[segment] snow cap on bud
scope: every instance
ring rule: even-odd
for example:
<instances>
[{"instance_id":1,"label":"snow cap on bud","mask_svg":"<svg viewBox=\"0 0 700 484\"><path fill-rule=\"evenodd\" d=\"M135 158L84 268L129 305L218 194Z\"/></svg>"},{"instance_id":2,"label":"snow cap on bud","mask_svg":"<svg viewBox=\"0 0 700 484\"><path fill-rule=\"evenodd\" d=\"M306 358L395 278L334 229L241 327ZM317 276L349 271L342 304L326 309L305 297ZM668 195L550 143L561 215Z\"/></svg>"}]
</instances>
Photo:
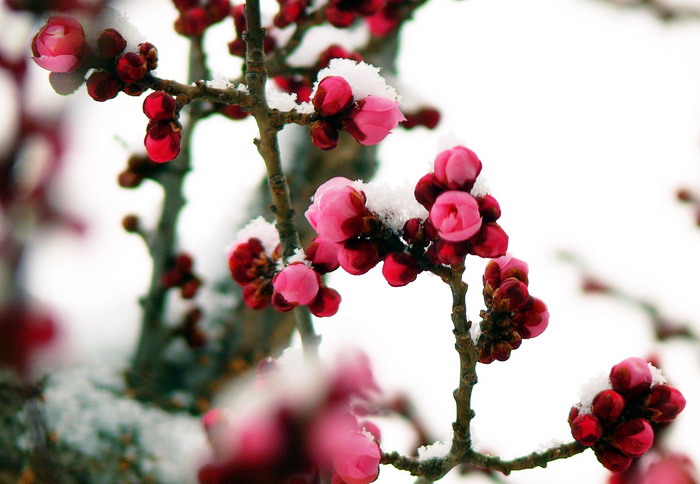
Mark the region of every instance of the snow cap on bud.
<instances>
[{"instance_id":1,"label":"snow cap on bud","mask_svg":"<svg viewBox=\"0 0 700 484\"><path fill-rule=\"evenodd\" d=\"M315 271L301 262L296 262L290 264L275 276L273 280L273 286L276 292L280 294L288 303L300 305L306 305L315 299L320 289L320 275Z\"/></svg>"},{"instance_id":2,"label":"snow cap on bud","mask_svg":"<svg viewBox=\"0 0 700 484\"><path fill-rule=\"evenodd\" d=\"M382 270L382 274L390 285L394 287L399 287L404 286L416 279L421 270L415 257L409 254L402 252L392 252L385 258Z\"/></svg>"},{"instance_id":3,"label":"snow cap on bud","mask_svg":"<svg viewBox=\"0 0 700 484\"><path fill-rule=\"evenodd\" d=\"M571 424L572 435L576 441L587 447L594 445L599 440L603 433L603 428L597 417L591 414L583 413L574 418Z\"/></svg>"},{"instance_id":4,"label":"snow cap on bud","mask_svg":"<svg viewBox=\"0 0 700 484\"><path fill-rule=\"evenodd\" d=\"M618 424L615 428L612 437L612 441L613 445L625 454L631 457L640 457L652 446L654 439L654 432L649 422L643 418L637 418Z\"/></svg>"},{"instance_id":5,"label":"snow cap on bud","mask_svg":"<svg viewBox=\"0 0 700 484\"><path fill-rule=\"evenodd\" d=\"M649 393L644 400L644 406L648 412L650 420L658 423L671 421L685 408L686 400L679 390L666 384L660 384L651 388Z\"/></svg>"},{"instance_id":6,"label":"snow cap on bud","mask_svg":"<svg viewBox=\"0 0 700 484\"><path fill-rule=\"evenodd\" d=\"M52 72L70 72L78 68L86 49L86 42L83 28L77 20L66 16L52 16L33 38L31 46L34 62L41 67Z\"/></svg>"},{"instance_id":7,"label":"snow cap on bud","mask_svg":"<svg viewBox=\"0 0 700 484\"><path fill-rule=\"evenodd\" d=\"M334 116L342 113L350 108L354 101L352 89L348 82L343 78L339 76L330 76L321 80L312 101L314 106L321 116L328 117Z\"/></svg>"},{"instance_id":8,"label":"snow cap on bud","mask_svg":"<svg viewBox=\"0 0 700 484\"><path fill-rule=\"evenodd\" d=\"M430 220L437 230L440 237L448 241L454 242L458 242L466 240L479 231L482 222L477 203L475 199L471 194L460 191L446 191L437 197L434 204L430 210Z\"/></svg>"},{"instance_id":9,"label":"snow cap on bud","mask_svg":"<svg viewBox=\"0 0 700 484\"><path fill-rule=\"evenodd\" d=\"M434 164L434 172L438 181L450 190L462 190L469 191L472 187L482 168L482 163L473 151L463 146L456 146L448 150L442 151L436 158Z\"/></svg>"},{"instance_id":10,"label":"snow cap on bud","mask_svg":"<svg viewBox=\"0 0 700 484\"><path fill-rule=\"evenodd\" d=\"M160 121L172 119L175 115L177 106L174 98L171 96L161 91L155 91L145 98L143 105L144 114L151 120Z\"/></svg>"},{"instance_id":11,"label":"snow cap on bud","mask_svg":"<svg viewBox=\"0 0 700 484\"><path fill-rule=\"evenodd\" d=\"M649 390L653 379L648 363L644 359L633 357L625 360L612 367L609 377L613 389L627 398L633 398Z\"/></svg>"},{"instance_id":12,"label":"snow cap on bud","mask_svg":"<svg viewBox=\"0 0 700 484\"><path fill-rule=\"evenodd\" d=\"M344 127L358 142L364 145L373 145L380 142L389 135L391 131L397 127L400 122L406 119L398 108L399 103L386 98L375 96L368 96L363 99L359 100L356 107L350 114L348 120L346 120Z\"/></svg>"}]
</instances>

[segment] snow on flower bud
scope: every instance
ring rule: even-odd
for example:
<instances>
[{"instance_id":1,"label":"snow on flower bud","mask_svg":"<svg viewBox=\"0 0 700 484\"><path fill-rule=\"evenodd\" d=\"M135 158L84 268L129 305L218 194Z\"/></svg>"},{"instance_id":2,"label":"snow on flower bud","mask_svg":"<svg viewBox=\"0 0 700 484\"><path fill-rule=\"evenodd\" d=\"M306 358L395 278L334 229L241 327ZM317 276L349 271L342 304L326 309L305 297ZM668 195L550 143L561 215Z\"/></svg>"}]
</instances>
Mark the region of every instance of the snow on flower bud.
<instances>
[{"instance_id":1,"label":"snow on flower bud","mask_svg":"<svg viewBox=\"0 0 700 484\"><path fill-rule=\"evenodd\" d=\"M340 294L334 289L322 286L319 290L315 299L308 304L308 307L312 314L318 317L329 317L335 315L338 311L341 300Z\"/></svg>"},{"instance_id":2,"label":"snow on flower bud","mask_svg":"<svg viewBox=\"0 0 700 484\"><path fill-rule=\"evenodd\" d=\"M380 260L377 243L369 240L354 239L348 241L343 244L338 253L338 260L341 267L347 272L353 275L360 275L364 274L377 265Z\"/></svg>"},{"instance_id":3,"label":"snow on flower bud","mask_svg":"<svg viewBox=\"0 0 700 484\"><path fill-rule=\"evenodd\" d=\"M125 83L135 83L143 79L146 75L148 71L148 68L146 60L142 55L132 52L127 52L118 58L115 70L117 77Z\"/></svg>"},{"instance_id":4,"label":"snow on flower bud","mask_svg":"<svg viewBox=\"0 0 700 484\"><path fill-rule=\"evenodd\" d=\"M674 419L685 407L686 401L683 395L675 388L665 384L660 384L651 388L649 393L644 400L644 406L649 415L648 417L651 421L659 423L664 422L669 422Z\"/></svg>"},{"instance_id":5,"label":"snow on flower bud","mask_svg":"<svg viewBox=\"0 0 700 484\"><path fill-rule=\"evenodd\" d=\"M179 154L181 141L181 129L177 123L170 121L158 121L150 124L144 140L144 144L151 160L156 162L161 163L173 160Z\"/></svg>"},{"instance_id":6,"label":"snow on flower bud","mask_svg":"<svg viewBox=\"0 0 700 484\"><path fill-rule=\"evenodd\" d=\"M353 92L349 83L343 78L339 76L330 76L321 80L312 101L314 106L321 116L328 117L334 116L342 113L350 108L354 101Z\"/></svg>"},{"instance_id":7,"label":"snow on flower bud","mask_svg":"<svg viewBox=\"0 0 700 484\"><path fill-rule=\"evenodd\" d=\"M571 429L572 435L576 441L587 447L594 445L599 440L603 433L603 428L597 417L591 414L580 414L571 421Z\"/></svg>"},{"instance_id":8,"label":"snow on flower bud","mask_svg":"<svg viewBox=\"0 0 700 484\"><path fill-rule=\"evenodd\" d=\"M77 20L66 16L52 16L33 38L31 48L34 62L41 67L52 72L70 72L78 68L86 49L86 42L83 28Z\"/></svg>"},{"instance_id":9,"label":"snow on flower bud","mask_svg":"<svg viewBox=\"0 0 700 484\"><path fill-rule=\"evenodd\" d=\"M609 377L613 389L627 398L633 398L649 390L653 378L647 362L640 358L631 357L619 363L612 368Z\"/></svg>"},{"instance_id":10,"label":"snow on flower bud","mask_svg":"<svg viewBox=\"0 0 700 484\"><path fill-rule=\"evenodd\" d=\"M315 146L324 151L331 150L337 146L339 135L338 131L330 122L323 120L319 120L312 123L310 129L311 140Z\"/></svg>"},{"instance_id":11,"label":"snow on flower bud","mask_svg":"<svg viewBox=\"0 0 700 484\"><path fill-rule=\"evenodd\" d=\"M357 102L357 106L353 109L345 123L344 128L360 143L364 145L373 145L382 141L405 118L398 108L398 102L383 97L375 96L368 96Z\"/></svg>"},{"instance_id":12,"label":"snow on flower bud","mask_svg":"<svg viewBox=\"0 0 700 484\"><path fill-rule=\"evenodd\" d=\"M157 91L152 93L145 98L143 105L143 112L150 120L159 121L170 120L175 116L177 106L174 98L171 96L161 91Z\"/></svg>"},{"instance_id":13,"label":"snow on flower bud","mask_svg":"<svg viewBox=\"0 0 700 484\"><path fill-rule=\"evenodd\" d=\"M620 423L615 428L611 440L614 446L627 455L631 457L640 457L652 446L654 439L654 432L649 422L643 418L637 418L632 420Z\"/></svg>"},{"instance_id":14,"label":"snow on flower bud","mask_svg":"<svg viewBox=\"0 0 700 484\"><path fill-rule=\"evenodd\" d=\"M341 242L361 234L365 228L364 218L370 214L365 206L366 198L363 192L359 192L350 186L352 182L346 178L336 177L329 180L319 187L314 195L313 202L306 212L305 216L315 231L325 239L332 242Z\"/></svg>"},{"instance_id":15,"label":"snow on flower bud","mask_svg":"<svg viewBox=\"0 0 700 484\"><path fill-rule=\"evenodd\" d=\"M315 299L319 291L321 282L319 274L311 268L300 262L290 264L275 276L273 280L273 286L276 292L280 294L288 303L300 305L306 305Z\"/></svg>"},{"instance_id":16,"label":"snow on flower bud","mask_svg":"<svg viewBox=\"0 0 700 484\"><path fill-rule=\"evenodd\" d=\"M417 276L421 271L419 264L415 257L409 254L402 252L391 252L385 259L383 264L382 273L389 284L394 287L400 287L416 280Z\"/></svg>"},{"instance_id":17,"label":"snow on flower bud","mask_svg":"<svg viewBox=\"0 0 700 484\"><path fill-rule=\"evenodd\" d=\"M592 411L594 415L604 422L611 423L617 421L620 417L625 407L626 402L623 396L613 390L609 389L600 392L595 396L592 402Z\"/></svg>"},{"instance_id":18,"label":"snow on flower bud","mask_svg":"<svg viewBox=\"0 0 700 484\"><path fill-rule=\"evenodd\" d=\"M434 204L430 210L430 220L438 231L439 236L447 241L456 242L464 241L479 231L482 222L477 203L475 199L471 194L460 191L446 191L437 197Z\"/></svg>"},{"instance_id":19,"label":"snow on flower bud","mask_svg":"<svg viewBox=\"0 0 700 484\"><path fill-rule=\"evenodd\" d=\"M451 190L462 190L469 191L473 186L482 168L482 163L473 151L463 146L457 146L453 148L442 152L436 157L434 164L434 172L436 177L439 182Z\"/></svg>"}]
</instances>

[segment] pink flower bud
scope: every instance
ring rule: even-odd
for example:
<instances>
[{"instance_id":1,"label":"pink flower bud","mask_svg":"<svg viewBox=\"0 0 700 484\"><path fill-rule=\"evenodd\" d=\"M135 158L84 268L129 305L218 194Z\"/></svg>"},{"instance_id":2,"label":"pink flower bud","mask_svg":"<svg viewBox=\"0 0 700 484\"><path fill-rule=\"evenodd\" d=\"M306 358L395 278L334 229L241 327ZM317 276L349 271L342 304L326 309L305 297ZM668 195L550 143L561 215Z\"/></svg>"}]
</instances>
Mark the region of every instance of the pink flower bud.
<instances>
[{"instance_id":1,"label":"pink flower bud","mask_svg":"<svg viewBox=\"0 0 700 484\"><path fill-rule=\"evenodd\" d=\"M574 439L583 445L589 447L595 444L600 438L603 432L603 428L598 418L591 414L580 414L571 422L571 429Z\"/></svg>"},{"instance_id":2,"label":"pink flower bud","mask_svg":"<svg viewBox=\"0 0 700 484\"><path fill-rule=\"evenodd\" d=\"M624 410L626 402L623 396L613 390L610 389L599 392L594 398L592 404L592 411L594 415L604 422L611 423L618 420Z\"/></svg>"},{"instance_id":3,"label":"pink flower bud","mask_svg":"<svg viewBox=\"0 0 700 484\"><path fill-rule=\"evenodd\" d=\"M463 146L457 146L453 148L442 152L436 157L434 164L434 173L439 182L451 190L460 190L469 191L472 187L482 168L482 164L479 159L473 151Z\"/></svg>"},{"instance_id":4,"label":"pink flower bud","mask_svg":"<svg viewBox=\"0 0 700 484\"><path fill-rule=\"evenodd\" d=\"M338 260L341 267L347 272L353 275L360 275L366 273L376 265L380 260L377 243L369 240L354 239L348 241L343 244L338 253Z\"/></svg>"},{"instance_id":5,"label":"pink flower bud","mask_svg":"<svg viewBox=\"0 0 700 484\"><path fill-rule=\"evenodd\" d=\"M142 55L132 52L128 52L118 57L115 71L118 78L126 83L134 83L143 79L146 75L148 71L148 68L146 60Z\"/></svg>"},{"instance_id":6,"label":"pink flower bud","mask_svg":"<svg viewBox=\"0 0 700 484\"><path fill-rule=\"evenodd\" d=\"M103 58L114 58L123 52L126 47L127 43L126 39L116 30L112 28L110 28L103 31L99 36L97 40L99 56Z\"/></svg>"},{"instance_id":7,"label":"pink flower bud","mask_svg":"<svg viewBox=\"0 0 700 484\"><path fill-rule=\"evenodd\" d=\"M440 194L445 191L445 187L442 186L433 173L431 173L422 177L417 184L414 191L414 195L417 201L427 209L430 210L435 202L435 201Z\"/></svg>"},{"instance_id":8,"label":"pink flower bud","mask_svg":"<svg viewBox=\"0 0 700 484\"><path fill-rule=\"evenodd\" d=\"M385 258L382 270L382 274L390 285L394 287L399 287L404 286L416 279L421 270L417 259L412 255L402 252L392 252Z\"/></svg>"},{"instance_id":9,"label":"pink flower bud","mask_svg":"<svg viewBox=\"0 0 700 484\"><path fill-rule=\"evenodd\" d=\"M521 310L529 300L529 294L527 286L520 281L514 278L509 278L504 280L495 292L493 296L492 305L493 309L498 312L513 312Z\"/></svg>"},{"instance_id":10,"label":"pink flower bud","mask_svg":"<svg viewBox=\"0 0 700 484\"><path fill-rule=\"evenodd\" d=\"M335 315L338 311L341 300L341 297L339 293L333 289L323 286L319 290L315 299L307 305L312 314L318 317L329 317Z\"/></svg>"},{"instance_id":11,"label":"pink flower bud","mask_svg":"<svg viewBox=\"0 0 700 484\"><path fill-rule=\"evenodd\" d=\"M350 114L345 124L344 128L360 143L364 145L373 145L382 141L405 118L398 108L399 103L379 96L369 96L358 101L357 106Z\"/></svg>"},{"instance_id":12,"label":"pink flower bud","mask_svg":"<svg viewBox=\"0 0 700 484\"><path fill-rule=\"evenodd\" d=\"M615 428L611 440L614 446L627 455L631 457L640 457L652 446L654 439L654 433L650 423L645 419L641 418L637 418L632 420L620 423Z\"/></svg>"},{"instance_id":13,"label":"pink flower bud","mask_svg":"<svg viewBox=\"0 0 700 484\"><path fill-rule=\"evenodd\" d=\"M330 76L321 80L317 88L317 90L312 100L314 106L321 116L326 117L334 116L342 113L350 108L354 101L352 89L350 85L343 77L337 76Z\"/></svg>"},{"instance_id":14,"label":"pink flower bud","mask_svg":"<svg viewBox=\"0 0 700 484\"><path fill-rule=\"evenodd\" d=\"M292 304L305 305L313 301L320 289L320 275L314 270L302 263L299 262L290 264L275 276L273 280L273 286L276 292L280 293L285 300Z\"/></svg>"},{"instance_id":15,"label":"pink flower bud","mask_svg":"<svg viewBox=\"0 0 700 484\"><path fill-rule=\"evenodd\" d=\"M503 229L494 221L489 223L484 223L477 234L470 239L470 253L483 258L488 258L499 257L505 255L507 251L509 238Z\"/></svg>"},{"instance_id":16,"label":"pink flower bud","mask_svg":"<svg viewBox=\"0 0 700 484\"><path fill-rule=\"evenodd\" d=\"M173 97L161 91L157 91L152 93L145 98L143 105L144 114L151 120L156 121L160 121L169 120L175 117L176 109L176 103Z\"/></svg>"},{"instance_id":17,"label":"pink flower bud","mask_svg":"<svg viewBox=\"0 0 700 484\"><path fill-rule=\"evenodd\" d=\"M642 394L649 390L652 380L652 375L647 362L640 358L633 357L625 360L614 366L611 370L609 378L613 389L627 398L632 398Z\"/></svg>"},{"instance_id":18,"label":"pink flower bud","mask_svg":"<svg viewBox=\"0 0 700 484\"><path fill-rule=\"evenodd\" d=\"M52 16L33 38L31 48L34 62L41 67L52 72L70 72L78 68L86 49L85 36L81 24L73 18L65 16Z\"/></svg>"},{"instance_id":19,"label":"pink flower bud","mask_svg":"<svg viewBox=\"0 0 700 484\"><path fill-rule=\"evenodd\" d=\"M343 440L344 446L336 454L333 459L333 466L335 471L342 480L348 484L367 484L377 479L379 471L379 464L381 457L381 452L378 445L370 440L365 435L357 433L347 437Z\"/></svg>"},{"instance_id":20,"label":"pink flower bud","mask_svg":"<svg viewBox=\"0 0 700 484\"><path fill-rule=\"evenodd\" d=\"M340 250L341 244L329 241L318 235L309 245L305 251L307 259L310 260L314 269L321 274L323 274L334 271L339 267L338 258L338 251Z\"/></svg>"},{"instance_id":21,"label":"pink flower bud","mask_svg":"<svg viewBox=\"0 0 700 484\"><path fill-rule=\"evenodd\" d=\"M337 130L330 122L323 120L318 120L311 124L310 131L311 139L314 145L320 149L325 151L330 150L336 147L338 142L339 134Z\"/></svg>"},{"instance_id":22,"label":"pink flower bud","mask_svg":"<svg viewBox=\"0 0 700 484\"><path fill-rule=\"evenodd\" d=\"M333 242L342 242L350 238L360 235L365 229L365 218L370 214L365 206L366 198L363 192L359 192L350 186L351 181L342 177L335 177L319 187L314 195L313 202L305 214L306 218L317 233L327 240Z\"/></svg>"},{"instance_id":23,"label":"pink flower bud","mask_svg":"<svg viewBox=\"0 0 700 484\"><path fill-rule=\"evenodd\" d=\"M438 196L433 206L430 211L430 220L437 230L440 237L448 241L455 242L464 241L479 231L482 222L477 203L475 199L471 194L460 191L447 191Z\"/></svg>"},{"instance_id":24,"label":"pink flower bud","mask_svg":"<svg viewBox=\"0 0 700 484\"><path fill-rule=\"evenodd\" d=\"M94 71L89 77L86 82L86 86L89 96L100 103L116 97L121 90L123 83L112 73L108 71Z\"/></svg>"},{"instance_id":25,"label":"pink flower bud","mask_svg":"<svg viewBox=\"0 0 700 484\"><path fill-rule=\"evenodd\" d=\"M649 420L658 423L672 421L685 407L686 401L683 395L675 388L665 384L660 384L651 388L649 393L644 400L644 406L649 414Z\"/></svg>"},{"instance_id":26,"label":"pink flower bud","mask_svg":"<svg viewBox=\"0 0 700 484\"><path fill-rule=\"evenodd\" d=\"M512 318L518 332L525 339L537 337L544 332L548 326L549 318L549 313L546 304L538 298L530 297L524 307Z\"/></svg>"},{"instance_id":27,"label":"pink flower bud","mask_svg":"<svg viewBox=\"0 0 700 484\"><path fill-rule=\"evenodd\" d=\"M179 125L171 121L161 121L150 123L144 140L144 144L151 160L160 163L166 162L176 158L180 151L181 137L181 131Z\"/></svg>"}]
</instances>

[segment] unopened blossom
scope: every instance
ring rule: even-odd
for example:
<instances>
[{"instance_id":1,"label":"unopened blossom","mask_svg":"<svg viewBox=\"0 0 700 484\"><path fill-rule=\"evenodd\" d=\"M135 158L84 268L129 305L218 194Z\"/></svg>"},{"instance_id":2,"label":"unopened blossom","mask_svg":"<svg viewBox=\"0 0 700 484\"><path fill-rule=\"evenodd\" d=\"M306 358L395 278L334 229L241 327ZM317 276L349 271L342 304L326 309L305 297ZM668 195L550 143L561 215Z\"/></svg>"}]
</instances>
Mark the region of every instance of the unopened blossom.
<instances>
[{"instance_id":1,"label":"unopened blossom","mask_svg":"<svg viewBox=\"0 0 700 484\"><path fill-rule=\"evenodd\" d=\"M83 28L77 20L66 16L52 16L48 20L46 25L40 29L33 39L31 47L34 62L41 67L52 72L70 72L78 68L86 49L86 42Z\"/></svg>"},{"instance_id":2,"label":"unopened blossom","mask_svg":"<svg viewBox=\"0 0 700 484\"><path fill-rule=\"evenodd\" d=\"M463 146L457 146L448 150L442 151L436 158L434 164L434 170L435 176L439 182L452 191L456 189L470 190L482 169L482 163L473 151Z\"/></svg>"},{"instance_id":3,"label":"unopened blossom","mask_svg":"<svg viewBox=\"0 0 700 484\"><path fill-rule=\"evenodd\" d=\"M451 190L445 192L438 196L430 211L430 220L437 230L440 237L448 241L454 242L458 242L466 240L479 231L482 221L479 211L478 203L471 194L461 191L455 191Z\"/></svg>"},{"instance_id":4,"label":"unopened blossom","mask_svg":"<svg viewBox=\"0 0 700 484\"><path fill-rule=\"evenodd\" d=\"M321 283L319 274L315 271L301 262L290 264L277 274L273 280L273 287L286 301L292 304L305 305L313 301L318 293Z\"/></svg>"},{"instance_id":5,"label":"unopened blossom","mask_svg":"<svg viewBox=\"0 0 700 484\"><path fill-rule=\"evenodd\" d=\"M335 177L322 184L315 193L312 204L305 213L306 218L317 233L329 242L342 242L361 233L365 227L365 218L370 214L365 206L366 198L363 192L359 192L352 187L349 179L341 177Z\"/></svg>"},{"instance_id":6,"label":"unopened blossom","mask_svg":"<svg viewBox=\"0 0 700 484\"><path fill-rule=\"evenodd\" d=\"M321 80L312 101L314 106L321 116L325 117L329 117L337 115L347 110L352 106L354 101L352 88L348 82L343 78L339 76L330 76Z\"/></svg>"},{"instance_id":7,"label":"unopened blossom","mask_svg":"<svg viewBox=\"0 0 700 484\"><path fill-rule=\"evenodd\" d=\"M400 122L405 120L404 116L398 108L399 103L395 101L379 96L368 96L356 102L357 106L353 109L343 127L360 143L364 145L373 145L380 142L389 135L391 131L397 127Z\"/></svg>"},{"instance_id":8,"label":"unopened blossom","mask_svg":"<svg viewBox=\"0 0 700 484\"><path fill-rule=\"evenodd\" d=\"M178 123L167 120L150 123L144 140L144 144L151 160L160 163L170 161L177 157L180 150L182 133Z\"/></svg>"}]
</instances>

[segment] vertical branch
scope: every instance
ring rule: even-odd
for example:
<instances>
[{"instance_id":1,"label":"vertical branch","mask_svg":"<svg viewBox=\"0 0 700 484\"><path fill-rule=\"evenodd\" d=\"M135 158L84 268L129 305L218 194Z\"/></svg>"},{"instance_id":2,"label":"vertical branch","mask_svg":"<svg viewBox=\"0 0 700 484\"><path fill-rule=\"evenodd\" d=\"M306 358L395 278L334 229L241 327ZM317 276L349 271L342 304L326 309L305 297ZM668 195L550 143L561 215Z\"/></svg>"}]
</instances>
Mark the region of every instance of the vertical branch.
<instances>
[{"instance_id":1,"label":"vertical branch","mask_svg":"<svg viewBox=\"0 0 700 484\"><path fill-rule=\"evenodd\" d=\"M276 121L268 104L265 90L267 77L265 65L264 45L265 31L262 27L259 0L248 0L245 7L247 31L244 36L246 44L246 79L252 100L251 112L257 122L260 137L254 142L265 163L272 202L271 208L275 216L277 229L279 233L283 251L283 258L285 262L301 247L298 229L294 218L295 212L292 206L289 186L283 171L278 143L278 134L283 126ZM305 353L311 358L318 359L318 338L315 333L308 308L301 306L295 309L297 328L300 332Z\"/></svg>"},{"instance_id":2,"label":"vertical branch","mask_svg":"<svg viewBox=\"0 0 700 484\"><path fill-rule=\"evenodd\" d=\"M475 369L477 361L477 353L475 345L471 338L470 331L471 324L468 320L466 314L466 295L468 287L462 280L464 265L451 269L448 281L453 296L452 309L453 332L455 336L455 347L459 355L460 363L460 372L459 385L454 394L456 405L456 419L453 425L453 442L451 454L459 459L471 450L470 423L474 416L474 412L471 407L471 397L473 386L478 382Z\"/></svg>"}]
</instances>

